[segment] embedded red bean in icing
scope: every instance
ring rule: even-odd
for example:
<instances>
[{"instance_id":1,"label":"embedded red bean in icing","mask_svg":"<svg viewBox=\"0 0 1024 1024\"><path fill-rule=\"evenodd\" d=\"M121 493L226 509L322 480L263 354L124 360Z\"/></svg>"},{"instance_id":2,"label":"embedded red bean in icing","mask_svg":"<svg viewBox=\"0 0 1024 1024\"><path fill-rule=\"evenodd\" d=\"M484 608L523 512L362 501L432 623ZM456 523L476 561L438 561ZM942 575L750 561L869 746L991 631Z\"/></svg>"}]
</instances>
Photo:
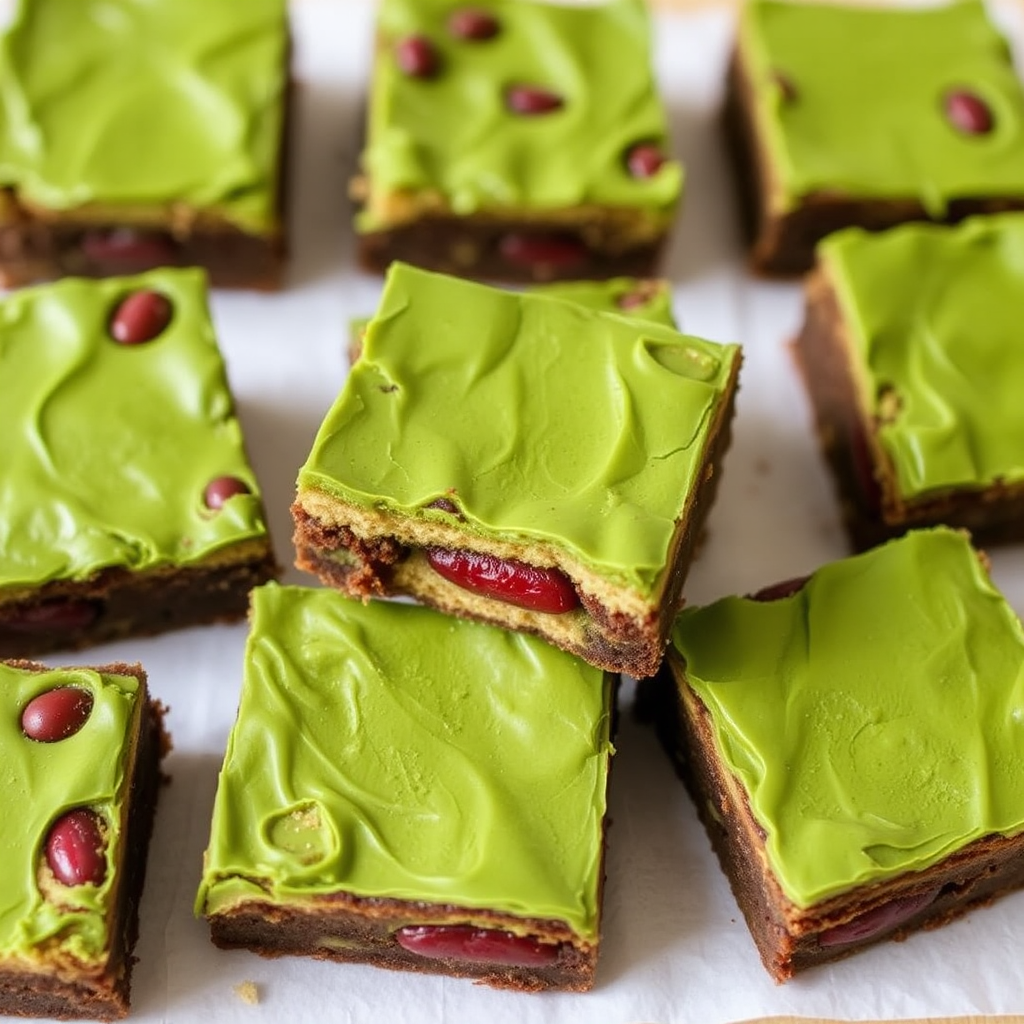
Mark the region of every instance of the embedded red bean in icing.
<instances>
[{"instance_id":1,"label":"embedded red bean in icing","mask_svg":"<svg viewBox=\"0 0 1024 1024\"><path fill-rule=\"evenodd\" d=\"M93 230L85 233L78 244L86 258L105 269L124 272L143 270L176 262L177 250L172 240L164 235L151 232L141 232L131 228L119 228L110 230Z\"/></svg>"},{"instance_id":2,"label":"embedded red bean in icing","mask_svg":"<svg viewBox=\"0 0 1024 1024\"><path fill-rule=\"evenodd\" d=\"M568 236L512 233L504 236L500 241L499 248L500 256L510 264L533 268L546 267L567 269L585 263L589 256L586 246L579 240Z\"/></svg>"},{"instance_id":3,"label":"embedded red bean in icing","mask_svg":"<svg viewBox=\"0 0 1024 1024\"><path fill-rule=\"evenodd\" d=\"M236 495L250 493L250 487L243 481L233 476L223 476L211 480L206 487L204 493L204 502L208 508L215 510L220 509L228 499Z\"/></svg>"},{"instance_id":4,"label":"embedded red bean in icing","mask_svg":"<svg viewBox=\"0 0 1024 1024\"><path fill-rule=\"evenodd\" d=\"M21 723L24 734L31 739L41 742L51 743L65 739L78 732L86 722L92 709L93 699L89 691L73 686L56 687L40 694L31 700L23 709Z\"/></svg>"},{"instance_id":5,"label":"embedded red bean in icing","mask_svg":"<svg viewBox=\"0 0 1024 1024\"><path fill-rule=\"evenodd\" d=\"M628 151L626 162L628 171L634 178L643 179L654 176L666 162L666 158L660 147L652 143L640 143Z\"/></svg>"},{"instance_id":6,"label":"embedded red bean in icing","mask_svg":"<svg viewBox=\"0 0 1024 1024\"><path fill-rule=\"evenodd\" d=\"M862 915L851 921L824 931L818 937L819 945L827 947L847 945L857 942L863 942L896 928L900 924L908 920L935 900L939 890L929 892L910 897L895 899Z\"/></svg>"},{"instance_id":7,"label":"embedded red bean in icing","mask_svg":"<svg viewBox=\"0 0 1024 1024\"><path fill-rule=\"evenodd\" d=\"M637 290L625 293L616 299L616 304L620 309L627 310L631 310L639 308L646 304L650 301L651 296L642 291Z\"/></svg>"},{"instance_id":8,"label":"embedded red bean in icing","mask_svg":"<svg viewBox=\"0 0 1024 1024\"><path fill-rule=\"evenodd\" d=\"M810 579L809 575L785 580L761 589L751 595L751 599L763 602L778 600L788 597L800 591Z\"/></svg>"},{"instance_id":9,"label":"embedded red bean in icing","mask_svg":"<svg viewBox=\"0 0 1024 1024\"><path fill-rule=\"evenodd\" d=\"M415 35L402 38L395 45L395 58L400 70L409 77L420 78L430 78L438 72L439 60L437 52L430 40L423 36Z\"/></svg>"},{"instance_id":10,"label":"embedded red bean in icing","mask_svg":"<svg viewBox=\"0 0 1024 1024\"><path fill-rule=\"evenodd\" d=\"M530 610L557 614L571 611L579 605L579 597L566 575L556 568L541 568L513 560L505 560L486 554L459 549L430 548L426 550L428 562L437 573L454 584L479 595L492 598Z\"/></svg>"},{"instance_id":11,"label":"embedded red bean in icing","mask_svg":"<svg viewBox=\"0 0 1024 1024\"><path fill-rule=\"evenodd\" d=\"M0 621L0 630L28 633L55 631L71 631L85 628L91 625L99 615L100 607L96 602L57 599L5 613Z\"/></svg>"},{"instance_id":12,"label":"embedded red bean in icing","mask_svg":"<svg viewBox=\"0 0 1024 1024\"><path fill-rule=\"evenodd\" d=\"M45 854L49 867L58 881L67 886L76 886L86 884L100 885L105 877L106 867L103 837L98 817L91 811L84 809L77 809L68 812L58 819L51 828L45 843Z\"/></svg>"},{"instance_id":13,"label":"embedded red bean in icing","mask_svg":"<svg viewBox=\"0 0 1024 1024\"><path fill-rule=\"evenodd\" d=\"M558 95L544 88L527 85L513 85L506 90L506 103L509 109L516 113L530 116L550 113L560 109L563 105L563 99Z\"/></svg>"},{"instance_id":14,"label":"embedded red bean in icing","mask_svg":"<svg viewBox=\"0 0 1024 1024\"><path fill-rule=\"evenodd\" d=\"M498 929L487 929L464 925L423 925L400 928L396 934L396 941L404 948L423 957L500 964L510 966L540 966L554 962L558 958L559 946Z\"/></svg>"},{"instance_id":15,"label":"embedded red bean in icing","mask_svg":"<svg viewBox=\"0 0 1024 1024\"><path fill-rule=\"evenodd\" d=\"M448 23L449 32L457 38L478 41L492 38L498 33L500 26L498 19L489 12L471 7L464 7L454 11L449 18Z\"/></svg>"},{"instance_id":16,"label":"embedded red bean in icing","mask_svg":"<svg viewBox=\"0 0 1024 1024\"><path fill-rule=\"evenodd\" d=\"M116 309L110 324L110 333L115 340L122 344L133 345L151 341L166 329L173 315L173 308L169 300L161 293L151 290L141 290L128 295Z\"/></svg>"},{"instance_id":17,"label":"embedded red bean in icing","mask_svg":"<svg viewBox=\"0 0 1024 1024\"><path fill-rule=\"evenodd\" d=\"M952 125L962 133L974 135L987 133L993 128L994 120L989 106L977 95L965 90L957 90L947 93L945 100L945 113Z\"/></svg>"}]
</instances>

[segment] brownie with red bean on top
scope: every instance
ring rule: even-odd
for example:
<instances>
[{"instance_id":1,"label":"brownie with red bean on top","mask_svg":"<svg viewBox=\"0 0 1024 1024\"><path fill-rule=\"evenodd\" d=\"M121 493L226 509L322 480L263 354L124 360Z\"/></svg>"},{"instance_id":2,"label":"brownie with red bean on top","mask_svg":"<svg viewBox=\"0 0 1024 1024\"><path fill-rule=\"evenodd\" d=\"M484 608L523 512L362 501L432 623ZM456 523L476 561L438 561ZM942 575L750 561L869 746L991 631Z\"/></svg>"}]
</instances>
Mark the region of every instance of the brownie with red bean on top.
<instances>
[{"instance_id":1,"label":"brownie with red bean on top","mask_svg":"<svg viewBox=\"0 0 1024 1024\"><path fill-rule=\"evenodd\" d=\"M277 573L254 472L248 460L208 308L205 278L201 270L162 269L131 277L94 280L72 278L19 291L0 300L0 432L4 439L4 468L0 483L0 657L20 657L184 626L243 618L249 589Z\"/></svg>"},{"instance_id":2,"label":"brownie with red bean on top","mask_svg":"<svg viewBox=\"0 0 1024 1024\"><path fill-rule=\"evenodd\" d=\"M991 21L982 0L964 0L938 5L849 5L791 0L752 0L740 9L738 37L728 76L725 121L750 240L749 261L754 270L767 275L794 276L812 268L816 242L837 229L856 226L875 231L911 220L957 221L970 214L1024 208L1024 93L1006 39Z\"/></svg>"},{"instance_id":3,"label":"brownie with red bean on top","mask_svg":"<svg viewBox=\"0 0 1024 1024\"><path fill-rule=\"evenodd\" d=\"M379 8L366 142L351 192L359 207L356 222L359 256L365 268L382 273L394 259L471 278L515 282L654 275L681 195L683 170L671 155L665 113L656 91L651 61L650 18L644 0L619 0L587 5L530 0L383 0Z\"/></svg>"},{"instance_id":4,"label":"brownie with red bean on top","mask_svg":"<svg viewBox=\"0 0 1024 1024\"><path fill-rule=\"evenodd\" d=\"M8 811L0 822L0 844L5 852L0 892L0 1015L109 1020L128 1014L134 947L138 933L138 909L161 776L160 763L171 743L163 727L164 708L149 696L145 671L139 665L118 663L96 667L52 668L26 661L0 661L0 785Z\"/></svg>"}]
</instances>

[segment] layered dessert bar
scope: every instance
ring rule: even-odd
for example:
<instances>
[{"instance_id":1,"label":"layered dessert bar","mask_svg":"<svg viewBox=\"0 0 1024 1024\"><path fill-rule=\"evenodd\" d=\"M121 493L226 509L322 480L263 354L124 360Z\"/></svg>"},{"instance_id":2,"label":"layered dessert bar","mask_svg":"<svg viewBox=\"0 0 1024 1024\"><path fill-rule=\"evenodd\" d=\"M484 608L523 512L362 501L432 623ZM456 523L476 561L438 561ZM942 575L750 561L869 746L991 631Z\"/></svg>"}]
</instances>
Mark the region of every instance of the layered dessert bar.
<instances>
[{"instance_id":1,"label":"layered dessert bar","mask_svg":"<svg viewBox=\"0 0 1024 1024\"><path fill-rule=\"evenodd\" d=\"M105 0L101 7L78 0L18 0L12 21L0 39L0 285L11 287L67 275L100 276L136 273L158 266L203 266L216 286L273 289L282 283L285 246L284 187L289 48L286 0Z\"/></svg>"},{"instance_id":2,"label":"layered dessert bar","mask_svg":"<svg viewBox=\"0 0 1024 1024\"><path fill-rule=\"evenodd\" d=\"M4 466L0 481L0 656L16 657L193 624L245 617L248 589L277 572L257 485L248 459L209 314L203 271L167 269L136 276L95 281L75 278L23 290L0 299L0 417Z\"/></svg>"},{"instance_id":3,"label":"layered dessert bar","mask_svg":"<svg viewBox=\"0 0 1024 1024\"><path fill-rule=\"evenodd\" d=\"M360 260L367 269L381 272L395 259L456 275L513 282L654 275L680 197L683 177L680 164L671 158L665 114L652 74L650 17L643 0L615 0L595 5L516 0L385 0L380 4L365 146L351 191L359 207L356 222Z\"/></svg>"},{"instance_id":4,"label":"layered dessert bar","mask_svg":"<svg viewBox=\"0 0 1024 1024\"><path fill-rule=\"evenodd\" d=\"M1024 779L1019 766L1024 712L1024 637L1018 617L988 579L985 563L963 533L941 527L918 531L750 598L730 597L707 607L684 610L675 624L665 674L646 683L645 703L693 798L768 972L778 981L881 940L937 926L1024 884Z\"/></svg>"},{"instance_id":5,"label":"layered dessert bar","mask_svg":"<svg viewBox=\"0 0 1024 1024\"><path fill-rule=\"evenodd\" d=\"M991 23L981 0L922 7L840 5L789 0L753 0L742 7L738 38L727 84L726 125L736 164L751 239L750 262L756 271L778 275L800 274L812 267L815 243L830 232L853 225L876 231L910 220L956 221L969 214L1024 208L1024 93L1005 38Z\"/></svg>"},{"instance_id":6,"label":"layered dessert bar","mask_svg":"<svg viewBox=\"0 0 1024 1024\"><path fill-rule=\"evenodd\" d=\"M806 320L795 347L813 407L819 439L838 486L844 518L855 546L862 548L916 526L943 523L968 528L980 544L1024 539L1024 356L1018 334L1024 318L1024 213L971 218L956 227L913 224L872 235L853 228L830 237L820 245L818 266L806 284Z\"/></svg>"},{"instance_id":7,"label":"layered dessert bar","mask_svg":"<svg viewBox=\"0 0 1024 1024\"><path fill-rule=\"evenodd\" d=\"M513 293L396 264L390 270L378 312L365 331L363 352L327 414L300 475L293 509L298 566L356 597L408 594L446 612L535 633L601 667L638 676L653 675L661 661L670 623L682 601L681 587L713 499L728 439L740 357L739 348L690 337L653 321L607 313L539 294Z\"/></svg>"},{"instance_id":8,"label":"layered dessert bar","mask_svg":"<svg viewBox=\"0 0 1024 1024\"><path fill-rule=\"evenodd\" d=\"M598 952L603 874L605 809L616 679L534 638L440 615L429 609L401 602L360 602L328 590L269 585L254 590L242 694L218 786L196 913L207 916L217 946L247 948L266 956L294 955L471 978L499 988L585 990L592 985Z\"/></svg>"},{"instance_id":9,"label":"layered dessert bar","mask_svg":"<svg viewBox=\"0 0 1024 1024\"><path fill-rule=\"evenodd\" d=\"M140 665L117 664L85 668L52 669L30 662L0 662L0 787L6 812L0 820L0 847L4 852L0 930L0 1015L112 1020L128 1013L133 950L138 931L138 905L144 881L147 851L161 777L160 761L170 745L162 724L163 707L148 696L146 676Z\"/></svg>"}]
</instances>

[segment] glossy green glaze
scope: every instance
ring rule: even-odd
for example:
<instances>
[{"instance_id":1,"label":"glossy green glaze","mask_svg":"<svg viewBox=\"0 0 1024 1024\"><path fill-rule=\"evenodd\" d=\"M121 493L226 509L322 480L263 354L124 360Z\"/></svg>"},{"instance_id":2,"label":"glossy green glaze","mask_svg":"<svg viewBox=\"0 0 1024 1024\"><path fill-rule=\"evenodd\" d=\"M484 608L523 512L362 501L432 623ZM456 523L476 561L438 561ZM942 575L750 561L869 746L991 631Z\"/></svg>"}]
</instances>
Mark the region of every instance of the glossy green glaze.
<instances>
[{"instance_id":1,"label":"glossy green glaze","mask_svg":"<svg viewBox=\"0 0 1024 1024\"><path fill-rule=\"evenodd\" d=\"M207 306L204 274L197 270L160 270L133 277L91 281L72 279L15 292L0 300L0 434L4 439L3 472L0 476L0 589L36 586L55 579L83 579L106 567L123 567L134 570L198 562L239 541L267 539L258 489L246 456ZM129 347L112 341L107 324L122 297L148 287L170 298L175 313L166 331L150 342ZM217 514L204 507L203 492L210 479L226 475L239 477L253 492L231 498Z\"/></svg>"},{"instance_id":2,"label":"glossy green glaze","mask_svg":"<svg viewBox=\"0 0 1024 1024\"><path fill-rule=\"evenodd\" d=\"M118 207L180 207L213 211L246 230L264 232L278 228L275 202L286 77L287 26L285 0L21 0L14 21L0 42L0 180L27 201L57 211L89 204Z\"/></svg>"},{"instance_id":3,"label":"glossy green glaze","mask_svg":"<svg viewBox=\"0 0 1024 1024\"><path fill-rule=\"evenodd\" d=\"M982 836L1024 831L1024 634L1016 614L993 586L963 533L940 529L914 532L881 548L821 568L798 594L771 603L731 597L704 608L683 611L675 625L672 644L686 661L689 684L710 711L722 759L746 789L753 814L765 831L768 860L786 895L802 908L853 888L931 866Z\"/></svg>"},{"instance_id":4,"label":"glossy green glaze","mask_svg":"<svg viewBox=\"0 0 1024 1024\"><path fill-rule=\"evenodd\" d=\"M494 39L469 41L453 38L446 25L452 12L466 5L459 0L384 0L379 11L378 57L373 73L367 144L362 160L373 193L357 222L360 231L375 231L390 226L380 200L397 192L429 193L439 197L457 214L509 209L539 211L593 205L643 209L668 225L682 189L682 166L671 160L649 179L636 179L627 172L624 154L638 142L659 142L667 148L665 113L656 92L651 66L649 16L643 0L615 0L595 6L560 5L532 0L483 0L472 5L494 13L501 27ZM412 34L427 37L440 55L440 70L431 78L410 77L400 70L394 56L395 43ZM504 100L506 87L521 84L543 87L563 99L561 110L527 117L509 111Z\"/></svg>"},{"instance_id":5,"label":"glossy green glaze","mask_svg":"<svg viewBox=\"0 0 1024 1024\"><path fill-rule=\"evenodd\" d=\"M315 490L361 506L416 516L441 496L455 501L463 512L465 529L513 541L546 541L560 546L605 576L649 594L656 591L667 563L676 523L703 468L709 430L728 394L740 349L685 336L661 324L600 312L538 294L508 292L395 264L389 272L381 304L364 337L363 352L322 425L299 479L299 499Z\"/></svg>"},{"instance_id":6,"label":"glossy green glaze","mask_svg":"<svg viewBox=\"0 0 1024 1024\"><path fill-rule=\"evenodd\" d=\"M967 0L938 7L904 8L765 0L752 0L742 8L740 48L753 80L756 119L765 138L774 175L772 204L777 213L793 208L804 196L823 191L862 197L919 199L931 216L942 217L951 199L1024 195L1024 93L1011 62L1006 41L988 19L982 0ZM955 129L945 114L944 101L950 90L967 90L985 101L994 116L994 127L988 134L970 135Z\"/></svg>"},{"instance_id":7,"label":"glossy green glaze","mask_svg":"<svg viewBox=\"0 0 1024 1024\"><path fill-rule=\"evenodd\" d=\"M110 939L107 928L119 857L121 806L125 797L125 776L129 742L139 711L139 684L135 678L101 674L85 669L65 669L36 673L0 664L0 790L5 813L0 818L0 861L5 867L0 879L0 956L42 961L53 955L52 940L61 954L88 965L105 962ZM54 882L52 898L45 897L37 881L37 868L45 862L44 844L51 826L64 812L83 807L95 811L106 824L106 873L102 883L67 887ZM21 729L21 711L34 697L55 687L71 685L88 691L93 696L93 709L80 731L58 742L42 743L26 738Z\"/></svg>"},{"instance_id":8,"label":"glossy green glaze","mask_svg":"<svg viewBox=\"0 0 1024 1024\"><path fill-rule=\"evenodd\" d=\"M611 681L600 671L537 640L396 602L357 602L334 592L272 584L255 589L242 698L219 782L197 913L216 914L247 898L279 902L339 892L478 908L567 922L584 940L597 940L601 854L610 745Z\"/></svg>"},{"instance_id":9,"label":"glossy green glaze","mask_svg":"<svg viewBox=\"0 0 1024 1024\"><path fill-rule=\"evenodd\" d=\"M877 434L895 469L901 498L911 500L953 487L982 489L1000 480L1011 484L1024 480L1024 352L1019 341L1024 315L1024 213L970 219L956 228L912 224L873 236L854 230L829 237L819 249L829 279L835 287L851 348L851 362L866 411L879 418Z\"/></svg>"}]
</instances>

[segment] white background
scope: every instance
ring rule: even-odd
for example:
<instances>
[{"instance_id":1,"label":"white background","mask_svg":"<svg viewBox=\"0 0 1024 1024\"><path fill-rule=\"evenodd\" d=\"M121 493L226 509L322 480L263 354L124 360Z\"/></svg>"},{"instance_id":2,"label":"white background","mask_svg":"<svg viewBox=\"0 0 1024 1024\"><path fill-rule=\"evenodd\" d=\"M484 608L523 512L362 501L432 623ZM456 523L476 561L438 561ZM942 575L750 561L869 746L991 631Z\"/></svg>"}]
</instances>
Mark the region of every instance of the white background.
<instances>
[{"instance_id":1,"label":"white background","mask_svg":"<svg viewBox=\"0 0 1024 1024\"><path fill-rule=\"evenodd\" d=\"M166 764L174 782L163 791L151 853L133 988L133 1018L142 1021L338 1021L353 1024L640 1024L715 1024L777 1013L859 1019L1024 1012L1024 892L938 931L883 945L779 987L766 975L685 793L650 734L623 714L613 781L603 940L596 989L585 995L522 995L497 992L463 981L303 960L266 961L246 952L219 952L192 911L219 765L240 690L245 627L195 629L96 649L87 660L142 660L156 696L168 704L176 748ZM665 271L675 285L676 310L686 331L721 341L740 341L746 349L735 434L706 545L688 578L687 599L696 604L805 573L846 552L828 479L812 439L809 412L787 346L801 321L799 287L756 283L742 271L735 211L715 121L733 20L725 10L658 15L656 65L670 109L675 149L687 166L686 198ZM345 183L354 169L372 38L370 0L300 0L294 6L298 100L292 187L293 261L288 289L276 296L217 292L212 305L249 449L266 497L272 533L287 582L310 582L291 567L289 502L316 428L344 379L347 321L374 309L381 283L355 271ZM994 553L995 575L1019 611L1024 610L1024 551L1018 548ZM247 1006L233 990L242 981L256 982L261 1003Z\"/></svg>"}]
</instances>

